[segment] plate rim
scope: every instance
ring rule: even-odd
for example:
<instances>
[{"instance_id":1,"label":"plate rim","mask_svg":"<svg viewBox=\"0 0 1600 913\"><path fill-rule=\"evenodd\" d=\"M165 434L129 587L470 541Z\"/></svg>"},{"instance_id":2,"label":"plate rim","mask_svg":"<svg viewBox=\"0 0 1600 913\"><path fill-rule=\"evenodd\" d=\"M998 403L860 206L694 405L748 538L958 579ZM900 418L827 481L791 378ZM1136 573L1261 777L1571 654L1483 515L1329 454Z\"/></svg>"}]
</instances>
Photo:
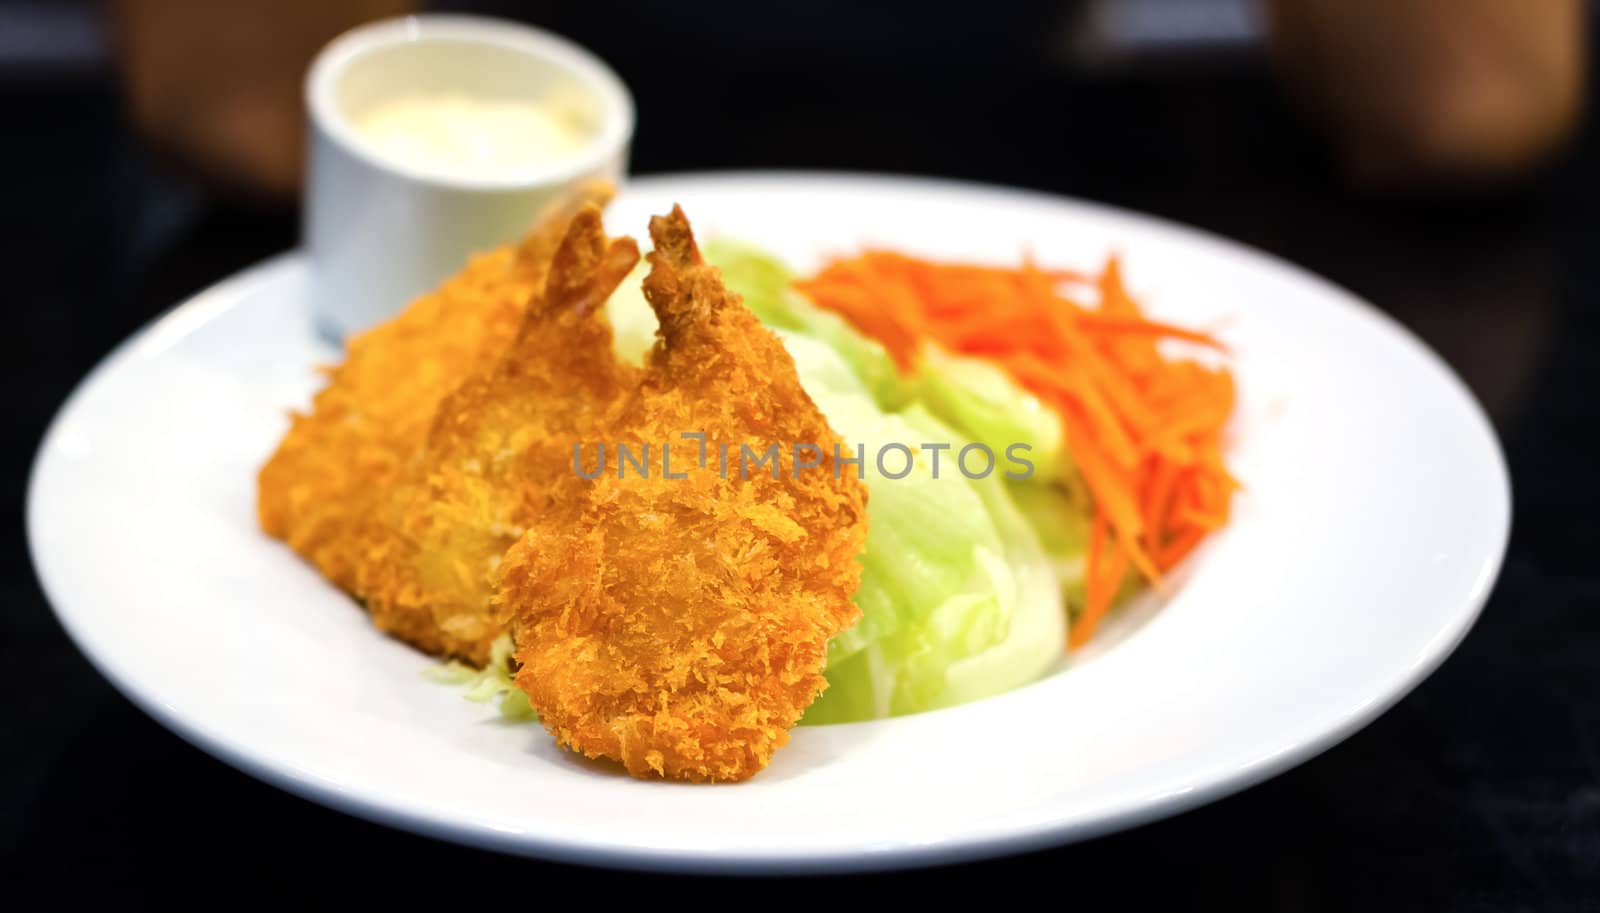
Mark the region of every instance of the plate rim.
<instances>
[{"instance_id":1,"label":"plate rim","mask_svg":"<svg viewBox=\"0 0 1600 913\"><path fill-rule=\"evenodd\" d=\"M43 508L38 479L64 419L93 383L144 346L158 345L164 332L181 336L226 311L256 286L269 284L305 262L300 248L271 256L215 282L162 312L104 354L61 402L41 438L30 465L25 496L25 523L29 556L42 593L73 644L99 674L144 713L200 750L263 782L335 810L420 835L499 852L588 865L654 871L755 874L843 873L933 866L1030 851L1088 839L1175 815L1239 792L1300 764L1355 734L1397 704L1450 657L1480 617L1504 563L1513 520L1511 480L1502 444L1482 405L1452 367L1436 351L1397 319L1340 285L1276 255L1203 228L1117 206L1028 188L955 179L857 171L767 170L715 170L639 176L627 180L622 193L658 191L687 184L714 185L819 181L983 194L1074 208L1084 213L1154 227L1208 243L1315 287L1375 322L1441 375L1452 395L1464 403L1474 431L1485 437L1497 485L1483 496L1495 525L1490 551L1479 564L1463 609L1429 639L1427 652L1377 698L1274 753L1224 772L1196 772L1189 790L1148 798L1087 820L1069 820L1041 826L1021 825L918 845L844 849L807 855L761 850L711 856L703 849L662 848L598 841L576 842L502 831L419 807L399 807L380 793L366 795L343 784L331 784L205 730L116 672L112 663L89 645L93 642L42 571L38 542Z\"/></svg>"}]
</instances>

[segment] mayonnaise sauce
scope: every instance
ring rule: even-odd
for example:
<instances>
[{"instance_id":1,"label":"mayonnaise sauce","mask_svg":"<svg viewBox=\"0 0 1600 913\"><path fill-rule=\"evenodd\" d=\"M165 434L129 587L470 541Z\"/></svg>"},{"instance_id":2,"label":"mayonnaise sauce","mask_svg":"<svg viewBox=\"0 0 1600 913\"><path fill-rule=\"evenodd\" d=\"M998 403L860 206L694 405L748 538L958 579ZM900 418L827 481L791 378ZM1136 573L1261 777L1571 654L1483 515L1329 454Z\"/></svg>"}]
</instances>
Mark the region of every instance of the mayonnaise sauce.
<instances>
[{"instance_id":1,"label":"mayonnaise sauce","mask_svg":"<svg viewBox=\"0 0 1600 913\"><path fill-rule=\"evenodd\" d=\"M382 103L352 118L356 132L385 158L406 166L447 176L506 178L575 158L593 140L593 133L575 110L537 101L483 99L453 93L405 97Z\"/></svg>"}]
</instances>

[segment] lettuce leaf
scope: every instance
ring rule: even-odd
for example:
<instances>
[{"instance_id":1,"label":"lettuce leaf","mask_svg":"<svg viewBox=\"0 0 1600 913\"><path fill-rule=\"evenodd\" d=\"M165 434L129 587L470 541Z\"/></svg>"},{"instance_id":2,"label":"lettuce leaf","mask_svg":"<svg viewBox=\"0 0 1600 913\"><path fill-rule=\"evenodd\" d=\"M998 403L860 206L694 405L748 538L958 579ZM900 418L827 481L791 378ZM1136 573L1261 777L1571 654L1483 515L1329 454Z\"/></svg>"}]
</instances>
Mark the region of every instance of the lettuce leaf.
<instances>
[{"instance_id":1,"label":"lettuce leaf","mask_svg":"<svg viewBox=\"0 0 1600 913\"><path fill-rule=\"evenodd\" d=\"M1008 482L1012 499L1038 535L1064 586L1081 588L1084 580L1090 525L1089 496L1070 481L1044 482L1036 480Z\"/></svg>"},{"instance_id":2,"label":"lettuce leaf","mask_svg":"<svg viewBox=\"0 0 1600 913\"><path fill-rule=\"evenodd\" d=\"M917 372L915 396L972 441L988 444L996 454L1004 455L1012 445L1023 445L1022 456L1032 464L1031 477L1044 481L1066 477L1070 468L1066 462L1060 415L990 362L978 358L953 354L930 342L922 348Z\"/></svg>"},{"instance_id":3,"label":"lettuce leaf","mask_svg":"<svg viewBox=\"0 0 1600 913\"><path fill-rule=\"evenodd\" d=\"M869 530L856 602L863 618L829 643L828 686L801 722L815 724L871 719L926 710L991 696L1034 680L1062 660L1067 625L1059 567L1080 544L1063 530L1050 529L1057 551L1048 550L1012 492L1051 491L1049 480L1066 474L1059 420L1051 410L989 363L929 348L909 377L902 377L885 350L839 317L816 307L792 288L790 274L778 261L748 245L723 242L705 245L705 254L750 308L782 338L812 399L846 446L863 449L863 480L869 491ZM967 478L955 462L963 445L985 443L995 455L996 469L983 479ZM1006 447L1021 442L1036 469L1029 482L1006 481ZM911 471L897 479L909 458Z\"/></svg>"},{"instance_id":4,"label":"lettuce leaf","mask_svg":"<svg viewBox=\"0 0 1600 913\"><path fill-rule=\"evenodd\" d=\"M886 478L874 464L864 478L869 490L869 533L857 603L864 613L861 622L829 644L828 688L806 713L805 724L842 722L918 712L994 695L1034 680L1061 660L1067 626L1061 589L1051 563L1030 524L1013 503L1000 475L968 480L946 462L934 479L931 452L919 449L913 474L901 479ZM865 415L826 395L814 398L841 438L864 441L870 454L881 440L961 443L960 436L917 403L898 414ZM890 472L900 471L897 452ZM866 434L858 423L870 423Z\"/></svg>"}]
</instances>

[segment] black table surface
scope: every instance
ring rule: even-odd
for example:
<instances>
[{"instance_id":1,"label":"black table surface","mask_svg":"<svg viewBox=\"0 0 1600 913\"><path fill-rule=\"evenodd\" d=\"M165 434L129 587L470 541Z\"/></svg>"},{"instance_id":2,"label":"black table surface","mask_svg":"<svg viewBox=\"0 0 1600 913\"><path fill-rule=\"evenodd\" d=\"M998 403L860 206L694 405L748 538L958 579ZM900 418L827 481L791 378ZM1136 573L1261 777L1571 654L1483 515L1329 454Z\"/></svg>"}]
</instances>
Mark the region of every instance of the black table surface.
<instances>
[{"instance_id":1,"label":"black table surface","mask_svg":"<svg viewBox=\"0 0 1600 913\"><path fill-rule=\"evenodd\" d=\"M984 70L946 79L939 69L849 72L826 79L787 59L744 81L699 73L700 103L684 107L671 86L652 87L648 60L616 51L642 110L633 165L639 173L726 167L822 167L936 174L1013 184L1122 204L1190 222L1286 256L1358 292L1422 335L1461 374L1490 412L1512 467L1516 518L1510 550L1487 611L1453 658L1387 715L1326 753L1258 787L1177 817L1074 846L1000 860L912 872L777 885L702 882L547 864L452 846L345 816L275 790L198 751L145 717L98 676L65 637L36 584L21 522L26 476L43 427L74 384L115 343L193 291L297 242L294 211L211 197L155 164L131 135L109 80L5 88L0 99L8 115L0 156L7 192L0 264L8 444L4 459L4 608L0 612L0 893L26 907L150 907L258 900L434 904L537 903L558 897L672 900L725 889L734 902L806 892L842 901L856 888L1003 889L1023 878L1063 906L1090 899L1131 905L1226 903L1237 909L1600 909L1600 568L1587 551L1600 540L1592 438L1600 412L1600 265L1594 143L1586 136L1548 173L1513 193L1400 200L1352 193L1257 68L1190 79L1090 79Z\"/></svg>"}]
</instances>

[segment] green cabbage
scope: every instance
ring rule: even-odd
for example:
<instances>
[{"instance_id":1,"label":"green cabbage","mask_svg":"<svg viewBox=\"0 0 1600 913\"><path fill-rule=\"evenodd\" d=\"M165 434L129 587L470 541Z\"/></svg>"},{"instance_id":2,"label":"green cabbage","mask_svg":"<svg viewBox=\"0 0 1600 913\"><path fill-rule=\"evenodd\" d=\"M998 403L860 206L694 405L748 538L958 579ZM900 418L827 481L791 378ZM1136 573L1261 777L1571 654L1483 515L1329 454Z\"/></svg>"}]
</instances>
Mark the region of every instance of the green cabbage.
<instances>
[{"instance_id":1,"label":"green cabbage","mask_svg":"<svg viewBox=\"0 0 1600 913\"><path fill-rule=\"evenodd\" d=\"M931 342L922 348L916 379L916 396L937 414L974 441L988 444L999 455L1014 444L1027 445L1021 453L1033 466L1032 477L1045 481L1066 477L1067 471L1060 415L1004 373L996 364L977 358L952 354Z\"/></svg>"}]
</instances>

